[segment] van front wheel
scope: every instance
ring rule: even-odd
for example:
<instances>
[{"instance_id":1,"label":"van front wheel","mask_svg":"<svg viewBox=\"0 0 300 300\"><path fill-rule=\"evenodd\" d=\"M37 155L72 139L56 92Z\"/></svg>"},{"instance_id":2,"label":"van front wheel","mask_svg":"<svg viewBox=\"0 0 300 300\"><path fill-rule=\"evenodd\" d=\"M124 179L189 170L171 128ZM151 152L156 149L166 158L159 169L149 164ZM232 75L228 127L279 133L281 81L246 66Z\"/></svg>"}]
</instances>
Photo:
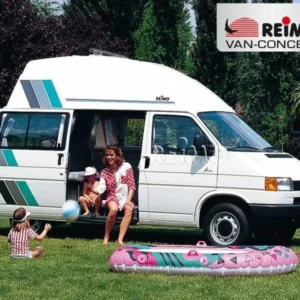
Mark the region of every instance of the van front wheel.
<instances>
[{"instance_id":1,"label":"van front wheel","mask_svg":"<svg viewBox=\"0 0 300 300\"><path fill-rule=\"evenodd\" d=\"M204 218L203 225L204 234L207 241L210 245L225 246L243 244L247 241L251 233L248 219L244 211L239 207L233 204L229 203L220 203L213 207L209 210Z\"/></svg>"},{"instance_id":2,"label":"van front wheel","mask_svg":"<svg viewBox=\"0 0 300 300\"><path fill-rule=\"evenodd\" d=\"M45 222L40 220L30 220L30 225L32 230L34 230L37 234L41 234L43 232L45 224Z\"/></svg>"}]
</instances>

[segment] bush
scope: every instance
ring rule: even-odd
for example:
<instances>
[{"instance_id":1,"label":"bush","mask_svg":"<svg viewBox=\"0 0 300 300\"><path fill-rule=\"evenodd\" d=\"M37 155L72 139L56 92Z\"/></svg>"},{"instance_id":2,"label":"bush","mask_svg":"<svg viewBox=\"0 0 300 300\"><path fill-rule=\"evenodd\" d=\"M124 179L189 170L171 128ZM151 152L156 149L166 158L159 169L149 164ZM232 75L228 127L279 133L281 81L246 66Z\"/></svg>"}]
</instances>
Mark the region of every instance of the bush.
<instances>
[{"instance_id":1,"label":"bush","mask_svg":"<svg viewBox=\"0 0 300 300\"><path fill-rule=\"evenodd\" d=\"M293 138L286 146L286 152L290 153L292 155L298 159L300 159L300 137L296 137L298 138Z\"/></svg>"}]
</instances>

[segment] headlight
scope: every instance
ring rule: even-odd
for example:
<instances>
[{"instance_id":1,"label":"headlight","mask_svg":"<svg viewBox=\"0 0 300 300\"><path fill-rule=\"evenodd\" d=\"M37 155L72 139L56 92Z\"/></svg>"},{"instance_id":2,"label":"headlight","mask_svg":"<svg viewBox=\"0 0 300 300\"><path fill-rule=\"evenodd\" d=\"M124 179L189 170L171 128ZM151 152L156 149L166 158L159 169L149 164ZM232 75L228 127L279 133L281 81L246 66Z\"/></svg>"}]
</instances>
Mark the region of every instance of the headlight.
<instances>
[{"instance_id":1,"label":"headlight","mask_svg":"<svg viewBox=\"0 0 300 300\"><path fill-rule=\"evenodd\" d=\"M277 177L279 178L273 177L265 177L265 190L268 191L292 191L293 189L293 183L291 179L292 178L284 177Z\"/></svg>"}]
</instances>

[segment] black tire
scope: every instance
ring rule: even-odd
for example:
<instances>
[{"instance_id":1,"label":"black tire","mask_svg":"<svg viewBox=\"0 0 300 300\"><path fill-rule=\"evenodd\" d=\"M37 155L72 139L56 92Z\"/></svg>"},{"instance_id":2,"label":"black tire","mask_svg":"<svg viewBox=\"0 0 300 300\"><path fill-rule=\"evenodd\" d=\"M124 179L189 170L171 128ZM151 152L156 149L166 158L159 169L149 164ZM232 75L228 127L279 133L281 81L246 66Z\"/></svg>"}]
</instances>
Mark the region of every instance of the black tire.
<instances>
[{"instance_id":1,"label":"black tire","mask_svg":"<svg viewBox=\"0 0 300 300\"><path fill-rule=\"evenodd\" d=\"M288 223L279 223L279 226L274 224L273 226L271 225L256 225L254 228L254 232L255 238L257 243L262 244L269 244L288 245L290 244L293 237L295 233L297 228L296 227L292 222Z\"/></svg>"},{"instance_id":2,"label":"black tire","mask_svg":"<svg viewBox=\"0 0 300 300\"><path fill-rule=\"evenodd\" d=\"M31 227L37 234L41 234L43 232L45 225L46 222L45 221L37 220L30 220L30 225Z\"/></svg>"},{"instance_id":3,"label":"black tire","mask_svg":"<svg viewBox=\"0 0 300 300\"><path fill-rule=\"evenodd\" d=\"M251 233L250 222L249 224L248 218L244 211L236 205L229 203L220 203L211 208L205 215L203 223L203 227L204 235L208 244L212 245L221 246L227 246L234 245L245 244L249 238Z\"/></svg>"}]
</instances>

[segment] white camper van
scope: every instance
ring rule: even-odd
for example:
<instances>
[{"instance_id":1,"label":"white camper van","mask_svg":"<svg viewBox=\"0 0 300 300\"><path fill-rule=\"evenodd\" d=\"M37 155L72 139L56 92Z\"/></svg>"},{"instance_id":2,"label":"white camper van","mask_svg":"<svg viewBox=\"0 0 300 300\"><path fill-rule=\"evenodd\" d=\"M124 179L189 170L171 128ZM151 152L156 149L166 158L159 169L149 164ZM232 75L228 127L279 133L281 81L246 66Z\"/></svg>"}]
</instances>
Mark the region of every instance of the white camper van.
<instances>
[{"instance_id":1,"label":"white camper van","mask_svg":"<svg viewBox=\"0 0 300 300\"><path fill-rule=\"evenodd\" d=\"M231 108L211 91L198 82L181 73L163 65L132 60L125 58L91 55L54 58L30 61L20 77L6 106L0 112L1 125L0 132L0 216L10 217L17 206L25 206L31 211L36 231L46 221L64 221L61 215L61 208L66 199L78 199L82 186L82 174L86 166L93 165L100 171L103 167L101 160L105 146L109 144L118 144L122 149L126 160L133 166L137 188L134 200L137 204L132 223L139 224L201 228L209 243L218 245L244 244L253 232L260 237L273 237L283 241L291 240L300 220L300 162L289 154L278 151L241 120ZM101 217L80 216L77 223L104 223L106 219L106 207L101 207Z\"/></svg>"}]
</instances>

